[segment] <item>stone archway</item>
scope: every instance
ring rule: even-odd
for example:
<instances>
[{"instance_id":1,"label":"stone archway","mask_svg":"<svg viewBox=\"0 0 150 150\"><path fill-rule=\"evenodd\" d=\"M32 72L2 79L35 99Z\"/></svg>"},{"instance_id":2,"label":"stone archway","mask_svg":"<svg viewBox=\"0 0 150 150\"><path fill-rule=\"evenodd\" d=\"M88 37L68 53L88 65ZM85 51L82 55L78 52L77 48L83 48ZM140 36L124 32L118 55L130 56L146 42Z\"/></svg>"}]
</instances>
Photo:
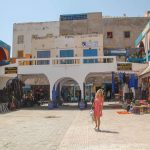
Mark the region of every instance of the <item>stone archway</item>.
<instances>
[{"instance_id":1,"label":"stone archway","mask_svg":"<svg viewBox=\"0 0 150 150\"><path fill-rule=\"evenodd\" d=\"M70 77L63 77L59 79L54 83L54 84L52 92L52 99L55 103L59 103L61 106L62 101L65 102L77 102L81 99L81 88L78 82L74 79ZM78 93L79 91L80 93Z\"/></svg>"},{"instance_id":2,"label":"stone archway","mask_svg":"<svg viewBox=\"0 0 150 150\"><path fill-rule=\"evenodd\" d=\"M25 86L23 88L24 94L28 94L27 93L32 91L32 95L33 94L36 101L40 101L41 99L45 99L43 100L48 101L50 96L50 92L49 94L50 88L50 83L46 75L44 74L25 74L23 75L19 75L19 77L21 80L22 81L23 81Z\"/></svg>"},{"instance_id":3,"label":"stone archway","mask_svg":"<svg viewBox=\"0 0 150 150\"><path fill-rule=\"evenodd\" d=\"M93 100L93 96L94 97L97 90L101 88L104 89L106 95L109 90L110 93L112 86L112 73L110 72L104 72L106 73L102 72L104 73L100 72L92 72L88 74L87 75L85 78L85 99L89 101Z\"/></svg>"}]
</instances>

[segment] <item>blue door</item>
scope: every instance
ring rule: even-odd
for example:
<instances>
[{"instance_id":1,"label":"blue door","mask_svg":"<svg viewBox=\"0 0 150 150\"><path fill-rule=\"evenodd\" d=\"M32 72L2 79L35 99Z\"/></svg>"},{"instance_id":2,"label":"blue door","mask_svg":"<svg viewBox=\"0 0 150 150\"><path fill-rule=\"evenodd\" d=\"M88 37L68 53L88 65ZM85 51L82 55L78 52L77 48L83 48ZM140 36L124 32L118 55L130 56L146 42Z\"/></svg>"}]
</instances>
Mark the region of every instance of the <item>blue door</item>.
<instances>
[{"instance_id":1,"label":"blue door","mask_svg":"<svg viewBox=\"0 0 150 150\"><path fill-rule=\"evenodd\" d=\"M83 52L83 56L85 57L98 56L97 51L97 49L84 49ZM96 59L86 59L85 58L84 63L96 63L99 61Z\"/></svg>"},{"instance_id":2,"label":"blue door","mask_svg":"<svg viewBox=\"0 0 150 150\"><path fill-rule=\"evenodd\" d=\"M50 51L37 51L37 58L50 58ZM38 60L37 64L40 65L49 64L49 60Z\"/></svg>"},{"instance_id":3,"label":"blue door","mask_svg":"<svg viewBox=\"0 0 150 150\"><path fill-rule=\"evenodd\" d=\"M60 57L74 57L74 51L72 50L60 50ZM73 60L65 60L63 61L62 59L61 64L73 64Z\"/></svg>"}]
</instances>

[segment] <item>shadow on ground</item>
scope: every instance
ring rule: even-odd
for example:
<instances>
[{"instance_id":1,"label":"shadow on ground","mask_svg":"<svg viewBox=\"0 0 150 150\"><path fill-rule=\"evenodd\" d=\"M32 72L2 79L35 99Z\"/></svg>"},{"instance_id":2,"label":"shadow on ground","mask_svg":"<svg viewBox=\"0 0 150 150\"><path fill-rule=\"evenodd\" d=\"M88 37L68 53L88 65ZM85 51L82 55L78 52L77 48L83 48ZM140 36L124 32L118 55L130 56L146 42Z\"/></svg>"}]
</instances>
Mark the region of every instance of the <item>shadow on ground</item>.
<instances>
[{"instance_id":1,"label":"shadow on ground","mask_svg":"<svg viewBox=\"0 0 150 150\"><path fill-rule=\"evenodd\" d=\"M99 132L105 133L118 134L120 133L116 131L103 130L102 130Z\"/></svg>"}]
</instances>

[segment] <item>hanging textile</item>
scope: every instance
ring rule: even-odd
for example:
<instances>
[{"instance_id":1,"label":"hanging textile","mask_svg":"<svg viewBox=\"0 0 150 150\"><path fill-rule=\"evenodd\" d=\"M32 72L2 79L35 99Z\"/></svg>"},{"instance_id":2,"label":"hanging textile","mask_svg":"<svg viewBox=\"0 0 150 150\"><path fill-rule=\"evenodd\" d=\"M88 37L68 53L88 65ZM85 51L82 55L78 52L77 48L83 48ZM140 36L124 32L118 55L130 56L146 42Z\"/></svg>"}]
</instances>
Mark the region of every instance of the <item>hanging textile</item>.
<instances>
[{"instance_id":1,"label":"hanging textile","mask_svg":"<svg viewBox=\"0 0 150 150\"><path fill-rule=\"evenodd\" d=\"M112 72L112 95L114 95L115 91L115 85L114 76L114 72Z\"/></svg>"},{"instance_id":2,"label":"hanging textile","mask_svg":"<svg viewBox=\"0 0 150 150\"><path fill-rule=\"evenodd\" d=\"M131 74L129 78L129 88L136 86L134 84L135 77L134 74Z\"/></svg>"},{"instance_id":3,"label":"hanging textile","mask_svg":"<svg viewBox=\"0 0 150 150\"><path fill-rule=\"evenodd\" d=\"M124 76L123 78L124 74L123 73L119 73L119 80L122 86L123 83L124 85L124 78L123 80Z\"/></svg>"},{"instance_id":4,"label":"hanging textile","mask_svg":"<svg viewBox=\"0 0 150 150\"><path fill-rule=\"evenodd\" d=\"M123 74L123 83L127 82L126 81L126 76L124 72Z\"/></svg>"}]
</instances>

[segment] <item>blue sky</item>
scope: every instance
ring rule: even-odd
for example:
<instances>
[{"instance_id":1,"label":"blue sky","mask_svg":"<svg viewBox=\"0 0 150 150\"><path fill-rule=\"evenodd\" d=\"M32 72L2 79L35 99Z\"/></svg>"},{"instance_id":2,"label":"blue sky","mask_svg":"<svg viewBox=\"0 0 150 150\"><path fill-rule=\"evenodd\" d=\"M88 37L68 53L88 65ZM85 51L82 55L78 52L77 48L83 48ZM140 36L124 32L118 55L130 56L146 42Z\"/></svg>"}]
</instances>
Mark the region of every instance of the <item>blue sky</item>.
<instances>
[{"instance_id":1,"label":"blue sky","mask_svg":"<svg viewBox=\"0 0 150 150\"><path fill-rule=\"evenodd\" d=\"M32 22L55 21L59 20L59 15L62 14L74 14L78 13L95 12L102 12L104 17L105 16L123 16L124 13L128 16L143 16L146 11L150 10L150 0L0 0L1 4L0 19L0 40L4 41L10 45L12 45L13 27L13 23Z\"/></svg>"}]
</instances>

